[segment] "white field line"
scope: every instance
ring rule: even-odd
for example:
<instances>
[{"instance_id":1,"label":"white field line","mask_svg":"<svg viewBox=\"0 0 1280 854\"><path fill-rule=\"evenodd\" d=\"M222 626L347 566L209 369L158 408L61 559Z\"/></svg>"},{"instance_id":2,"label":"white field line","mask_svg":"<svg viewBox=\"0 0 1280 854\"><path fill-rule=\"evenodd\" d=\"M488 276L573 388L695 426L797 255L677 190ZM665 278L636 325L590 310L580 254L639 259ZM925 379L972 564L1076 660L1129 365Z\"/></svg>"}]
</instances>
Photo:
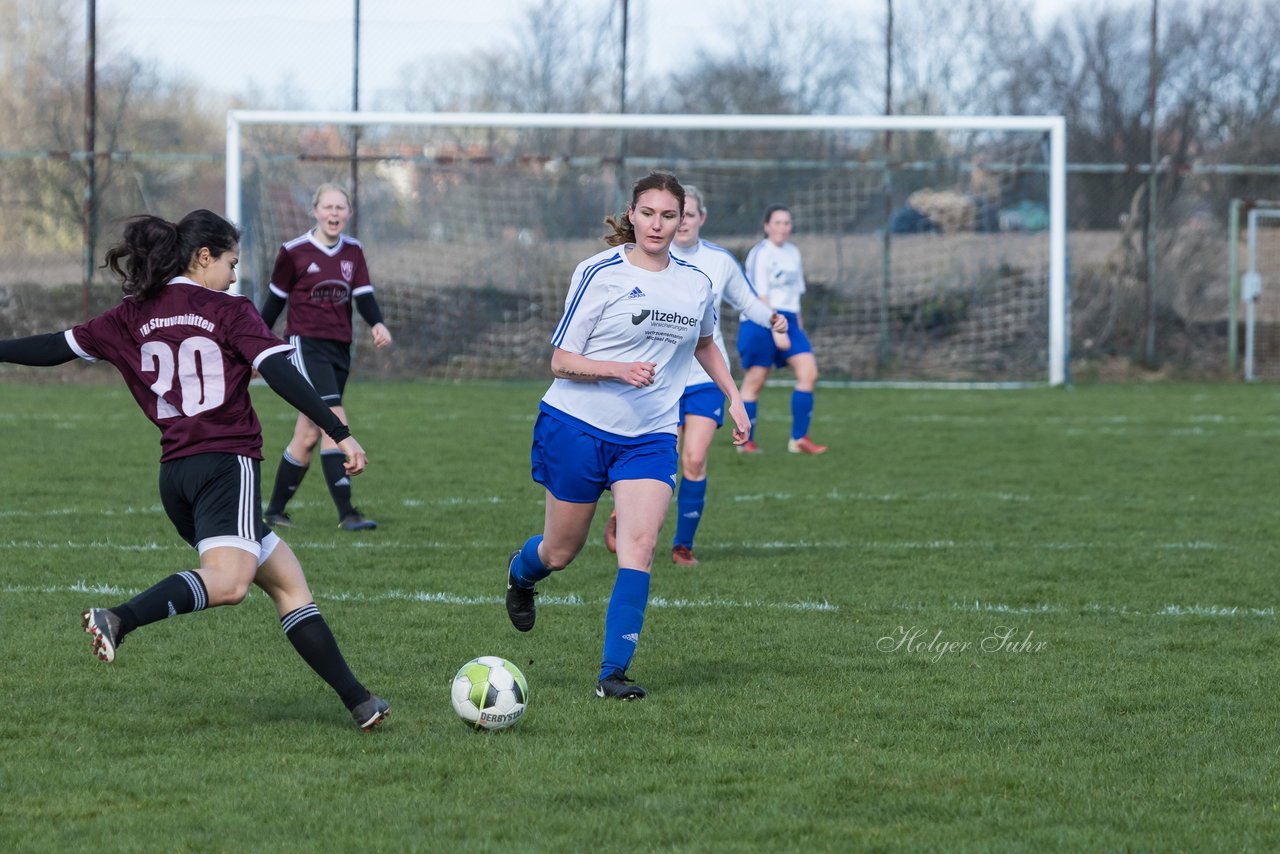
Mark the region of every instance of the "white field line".
<instances>
[{"instance_id":1,"label":"white field line","mask_svg":"<svg viewBox=\"0 0 1280 854\"><path fill-rule=\"evenodd\" d=\"M1095 614L1105 616L1254 618L1276 619L1277 614L1276 607L1224 606L1195 604L1191 605L1169 604L1157 609L1145 611L1131 607L1091 603L1080 606L1063 606L1044 603L1018 606L976 600L969 602L952 602L950 608L955 611L1015 615L1055 614L1067 615L1076 614ZM900 608L906 610L919 610L931 606L923 605L901 604Z\"/></svg>"},{"instance_id":2,"label":"white field line","mask_svg":"<svg viewBox=\"0 0 1280 854\"><path fill-rule=\"evenodd\" d=\"M493 607L505 601L501 596L475 596L442 592L391 590L377 593L342 591L318 592L317 599L323 602L383 603L393 601L432 604ZM772 602L728 599L724 598L674 599L654 597L649 600L648 607L655 608L685 610L718 609L738 610L751 609L772 609L807 612L832 612L840 610L839 606L823 601ZM70 585L1 585L0 592L7 594L53 594L84 593L107 596L125 596L135 592L114 585L89 583L81 581ZM539 604L574 607L608 604L607 598L588 600L575 594L564 596L540 595ZM250 595L262 595L253 590Z\"/></svg>"},{"instance_id":3,"label":"white field line","mask_svg":"<svg viewBox=\"0 0 1280 854\"><path fill-rule=\"evenodd\" d=\"M769 500L792 501L803 500L831 504L868 504L985 503L997 505L1010 504L1056 506L1066 503L1104 504L1117 501L1115 495L1034 495L1010 492L896 492L878 493L850 492L832 488L824 492L805 492L776 491L731 495L727 500L737 503L759 503ZM0 519L64 518L70 516L99 516L108 518L122 516L164 516L163 507L158 503L149 505L105 508L99 506L63 507L34 511L17 508L0 510ZM525 506L540 505L543 497L530 495L526 498L513 499L496 496L439 496L428 498L409 497L401 499L400 505L407 508L496 506L505 505ZM291 510L304 509L319 504L298 500L291 503ZM1199 498L1193 494L1185 497L1186 502L1195 502Z\"/></svg>"},{"instance_id":4,"label":"white field line","mask_svg":"<svg viewBox=\"0 0 1280 854\"><path fill-rule=\"evenodd\" d=\"M1078 551L1115 549L1117 544L1101 541L1079 541L1022 543L990 540L967 541L945 540L898 541L819 540L800 539L726 542L725 546L744 551L828 550L877 551ZM364 539L358 541L319 543L294 540L291 545L298 552L365 550L380 552L436 550L492 547L492 541L473 541L467 542L428 540L410 542ZM189 551L189 547L176 539L164 542L121 542L110 540L0 540L0 551L38 549L95 550L108 549L139 552L173 550ZM1165 552L1235 550L1235 545L1201 541L1147 543L1148 550ZM1134 543L1126 542L1124 548L1135 549Z\"/></svg>"},{"instance_id":5,"label":"white field line","mask_svg":"<svg viewBox=\"0 0 1280 854\"><path fill-rule=\"evenodd\" d=\"M987 601L954 601L945 606L951 611L1017 616L1054 615L1157 617L1194 617L1268 619L1274 620L1278 615L1275 607L1168 604L1154 610L1143 610L1127 606L1091 603L1080 606L1067 606L1044 603L1017 605ZM445 592L392 590L379 593L332 591L318 596L318 600L377 604L392 601L432 604L493 607L501 603L503 597L464 595ZM768 602L721 598L679 599L652 597L648 607L664 609L685 610L721 609L728 610L764 609L806 612L835 612L841 610L840 606L824 601ZM68 585L0 585L0 592L7 594L39 594L58 595L74 593L121 597L137 592L111 584L93 584L81 581ZM568 607L607 604L607 599L588 600L575 594L564 596L544 596L540 603ZM926 603L897 603L894 609L912 612L923 612L937 609L937 605ZM250 595L262 595L254 590Z\"/></svg>"},{"instance_id":6,"label":"white field line","mask_svg":"<svg viewBox=\"0 0 1280 854\"><path fill-rule=\"evenodd\" d=\"M0 510L0 518L62 517L76 515L93 515L105 517L144 515L164 515L162 504L156 503L145 506L128 506L120 508L85 507L69 507L55 508L38 512L20 509ZM438 497L429 499L407 498L401 501L402 506L412 508L431 506L454 506L499 505L507 503L533 503L542 501L541 495L514 502L495 496L468 496L464 497ZM304 499L290 502L290 510L305 509L318 503L309 504Z\"/></svg>"}]
</instances>

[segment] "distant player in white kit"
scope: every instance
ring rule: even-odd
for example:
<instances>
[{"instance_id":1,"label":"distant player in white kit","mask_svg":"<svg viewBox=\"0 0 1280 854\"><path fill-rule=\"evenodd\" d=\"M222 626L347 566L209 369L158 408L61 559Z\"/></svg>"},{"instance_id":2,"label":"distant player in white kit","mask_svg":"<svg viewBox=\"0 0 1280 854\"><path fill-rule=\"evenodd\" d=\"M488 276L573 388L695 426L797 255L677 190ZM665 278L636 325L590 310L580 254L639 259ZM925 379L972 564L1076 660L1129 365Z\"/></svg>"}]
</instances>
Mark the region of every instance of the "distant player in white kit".
<instances>
[{"instance_id":1,"label":"distant player in white kit","mask_svg":"<svg viewBox=\"0 0 1280 854\"><path fill-rule=\"evenodd\" d=\"M699 563L693 553L694 538L703 515L707 483L707 455L717 429L723 424L725 397L701 365L694 363L680 403L680 458L681 478L677 494L677 526L672 545L672 562L678 565L695 566ZM738 262L728 250L700 238L700 231L708 216L701 190L686 183L683 216L670 250L673 257L695 265L710 277L716 306L724 301L745 317L780 336L787 333L787 320L763 302L747 280ZM616 552L616 516L614 512L606 525L605 544L609 551ZM712 335L727 365L728 355L718 321Z\"/></svg>"},{"instance_id":2,"label":"distant player in white kit","mask_svg":"<svg viewBox=\"0 0 1280 854\"><path fill-rule=\"evenodd\" d=\"M755 431L758 398L772 368L789 365L796 375L796 385L791 398L792 426L788 451L801 454L822 454L828 448L813 442L808 435L814 403L814 390L818 374L817 364L801 318L801 298L806 286L800 250L787 240L792 232L792 215L786 206L774 205L765 210L763 227L767 237L751 249L746 262L746 274L758 293L788 320L789 347L781 347L767 329L745 318L739 329L738 346L741 364L745 374L741 391L752 425L752 438L738 449L745 453L756 453Z\"/></svg>"},{"instance_id":3,"label":"distant player in white kit","mask_svg":"<svg viewBox=\"0 0 1280 854\"><path fill-rule=\"evenodd\" d=\"M684 212L685 191L672 174L653 173L636 183L626 215L606 220L615 232L605 239L612 246L579 264L572 278L564 314L553 335L552 371L556 378L541 402L531 450L532 477L546 489L544 530L511 553L507 566L506 609L516 630L530 631L536 619L534 584L570 564L584 545L600 495L611 488L617 513L618 570L606 615L601 667L595 690L596 696L627 700L642 699L647 693L626 676L644 623L654 551L677 478L676 436L680 399L695 358L728 399L736 442L746 441L750 424L728 366L714 342L717 302L709 278L695 267L671 256L669 249Z\"/></svg>"}]
</instances>

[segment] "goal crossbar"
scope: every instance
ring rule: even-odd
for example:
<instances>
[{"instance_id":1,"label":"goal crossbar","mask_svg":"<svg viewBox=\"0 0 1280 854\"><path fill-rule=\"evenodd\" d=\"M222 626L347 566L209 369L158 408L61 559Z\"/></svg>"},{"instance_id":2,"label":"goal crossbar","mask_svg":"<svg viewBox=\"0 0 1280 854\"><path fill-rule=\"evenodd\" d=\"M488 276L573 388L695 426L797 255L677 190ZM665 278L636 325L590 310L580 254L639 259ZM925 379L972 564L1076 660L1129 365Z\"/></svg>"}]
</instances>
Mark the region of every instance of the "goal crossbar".
<instances>
[{"instance_id":1,"label":"goal crossbar","mask_svg":"<svg viewBox=\"0 0 1280 854\"><path fill-rule=\"evenodd\" d=\"M325 111L230 110L226 119L226 216L238 224L242 215L241 180L242 159L241 128L250 125L337 125L355 127L386 125L433 127L636 130L654 129L685 130L820 131L825 130L878 131L1023 131L1044 133L1048 139L1049 217L1048 234L1049 324L1048 383L1055 386L1067 383L1068 346L1066 260L1066 188L1065 119L1061 116L920 116L614 114L437 112L432 113Z\"/></svg>"}]
</instances>

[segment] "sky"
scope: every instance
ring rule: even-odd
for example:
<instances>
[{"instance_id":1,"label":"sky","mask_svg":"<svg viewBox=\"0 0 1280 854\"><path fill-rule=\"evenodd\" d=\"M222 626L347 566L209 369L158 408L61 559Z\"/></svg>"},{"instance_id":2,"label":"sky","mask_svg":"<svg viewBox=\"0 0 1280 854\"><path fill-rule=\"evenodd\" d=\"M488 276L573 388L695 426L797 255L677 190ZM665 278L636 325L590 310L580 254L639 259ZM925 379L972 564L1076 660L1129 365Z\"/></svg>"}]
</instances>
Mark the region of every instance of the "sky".
<instances>
[{"instance_id":1,"label":"sky","mask_svg":"<svg viewBox=\"0 0 1280 854\"><path fill-rule=\"evenodd\" d=\"M352 102L353 0L126 0L96 0L100 52L117 45L126 47L132 55L153 58L162 71L175 71L214 91L243 94L255 81L259 89L275 95L284 81L307 96L310 103L296 106L314 109L350 109ZM375 93L395 86L404 67L430 57L462 56L480 47L499 46L514 40L514 27L533 0L360 0L360 84L362 109L376 108ZM679 20L682 24L662 34L664 49L669 56L702 38L713 49L721 46L715 33L728 33L715 25L716 10L733 5L733 0L631 0L631 50L644 49L651 21ZM586 4L607 9L616 0L581 0ZM207 39L191 39L192 32L208 32ZM845 0L857 6L868 5L864 0Z\"/></svg>"},{"instance_id":2,"label":"sky","mask_svg":"<svg viewBox=\"0 0 1280 854\"><path fill-rule=\"evenodd\" d=\"M100 56L109 57L113 47L154 60L162 74L183 76L210 92L241 95L256 87L266 100L278 101L291 91L300 103L245 104L250 107L344 110L352 107L353 0L96 0ZM439 60L512 41L515 25L532 0L360 0L360 108L378 110L377 92L395 88L405 67L430 57ZM728 48L733 31L719 16L741 5L741 0L630 0L631 28L629 48L642 70L657 68L703 48L716 53ZM885 0L827 0L819 5L879 19L884 15ZM1079 0L1034 0L1034 12L1042 21ZM580 0L583 4L607 8L620 0Z\"/></svg>"}]
</instances>

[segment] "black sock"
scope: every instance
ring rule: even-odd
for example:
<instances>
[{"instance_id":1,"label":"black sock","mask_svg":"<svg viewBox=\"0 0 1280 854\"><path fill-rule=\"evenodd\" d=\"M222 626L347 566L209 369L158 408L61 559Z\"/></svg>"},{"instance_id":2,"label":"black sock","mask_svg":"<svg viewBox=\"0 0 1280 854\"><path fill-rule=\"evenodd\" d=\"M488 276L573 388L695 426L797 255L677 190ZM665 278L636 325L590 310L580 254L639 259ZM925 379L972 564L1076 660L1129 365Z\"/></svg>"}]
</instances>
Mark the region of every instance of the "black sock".
<instances>
[{"instance_id":1,"label":"black sock","mask_svg":"<svg viewBox=\"0 0 1280 854\"><path fill-rule=\"evenodd\" d=\"M322 466L331 496L338 511L339 521L353 512L350 481L345 469L345 454L341 451L336 449L322 452L321 457Z\"/></svg>"},{"instance_id":2,"label":"black sock","mask_svg":"<svg viewBox=\"0 0 1280 854\"><path fill-rule=\"evenodd\" d=\"M308 469L294 460L286 448L278 468L272 494L265 515L282 514L286 505L299 487Z\"/></svg>"},{"instance_id":3,"label":"black sock","mask_svg":"<svg viewBox=\"0 0 1280 854\"><path fill-rule=\"evenodd\" d=\"M134 629L177 615L202 610L209 604L207 590L200 576L195 571L184 571L167 577L123 604L111 609L121 621L117 642Z\"/></svg>"},{"instance_id":4,"label":"black sock","mask_svg":"<svg viewBox=\"0 0 1280 854\"><path fill-rule=\"evenodd\" d=\"M298 653L314 671L332 687L349 710L368 698L370 694L351 672L342 655L335 638L313 602L287 614L280 620L286 635Z\"/></svg>"}]
</instances>

